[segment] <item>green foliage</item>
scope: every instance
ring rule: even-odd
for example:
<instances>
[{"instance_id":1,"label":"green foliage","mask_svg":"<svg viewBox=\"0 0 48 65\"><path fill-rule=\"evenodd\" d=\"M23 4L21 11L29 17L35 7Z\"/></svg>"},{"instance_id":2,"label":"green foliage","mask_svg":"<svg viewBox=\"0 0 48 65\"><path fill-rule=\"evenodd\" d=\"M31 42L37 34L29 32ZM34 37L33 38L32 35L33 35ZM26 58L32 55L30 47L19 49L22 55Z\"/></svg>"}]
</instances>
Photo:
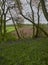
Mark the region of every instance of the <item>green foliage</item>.
<instances>
[{"instance_id":1,"label":"green foliage","mask_svg":"<svg viewBox=\"0 0 48 65\"><path fill-rule=\"evenodd\" d=\"M15 35L10 34L12 33L6 33L5 37L4 35L1 36L0 34L0 43L6 41L4 42L9 41L14 41L19 38Z\"/></svg>"},{"instance_id":2,"label":"green foliage","mask_svg":"<svg viewBox=\"0 0 48 65\"><path fill-rule=\"evenodd\" d=\"M0 65L48 65L48 38L41 38L43 39L38 38L37 39L33 39L35 40L31 39L18 40L14 41L4 42L0 43Z\"/></svg>"}]
</instances>

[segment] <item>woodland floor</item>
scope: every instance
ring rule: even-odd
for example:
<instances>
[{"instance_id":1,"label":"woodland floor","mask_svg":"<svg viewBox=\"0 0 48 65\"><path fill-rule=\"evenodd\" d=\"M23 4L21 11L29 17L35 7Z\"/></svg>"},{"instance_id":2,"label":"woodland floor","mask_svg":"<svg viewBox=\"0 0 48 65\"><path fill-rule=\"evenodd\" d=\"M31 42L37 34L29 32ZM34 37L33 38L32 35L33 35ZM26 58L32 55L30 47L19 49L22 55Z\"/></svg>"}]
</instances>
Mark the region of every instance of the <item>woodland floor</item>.
<instances>
[{"instance_id":1,"label":"woodland floor","mask_svg":"<svg viewBox=\"0 0 48 65\"><path fill-rule=\"evenodd\" d=\"M21 40L11 41L1 42L0 45L0 65L48 65L48 38L37 38L35 39L25 39ZM9 36L9 38L10 38L10 37Z\"/></svg>"}]
</instances>

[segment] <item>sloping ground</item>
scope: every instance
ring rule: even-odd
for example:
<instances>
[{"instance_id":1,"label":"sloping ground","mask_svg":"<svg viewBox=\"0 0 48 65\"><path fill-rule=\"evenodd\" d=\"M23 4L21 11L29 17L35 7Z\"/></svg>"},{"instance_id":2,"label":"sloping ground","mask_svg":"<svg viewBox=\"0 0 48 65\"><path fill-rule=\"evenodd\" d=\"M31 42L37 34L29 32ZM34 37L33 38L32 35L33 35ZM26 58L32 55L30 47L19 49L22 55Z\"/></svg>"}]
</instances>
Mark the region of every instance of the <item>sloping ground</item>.
<instances>
[{"instance_id":1,"label":"sloping ground","mask_svg":"<svg viewBox=\"0 0 48 65\"><path fill-rule=\"evenodd\" d=\"M27 24L22 25L18 24L17 28L20 35L21 36L26 38L27 37L32 37L33 33L33 28L32 27L34 26ZM16 34L15 27L12 25L10 25L6 27L7 34L8 33L9 33L17 37L17 32ZM40 24L40 28L41 26L48 34L48 24ZM40 30L39 35L40 36L42 36L40 37L44 36L44 34L40 29L39 32ZM35 29L35 35L36 33L36 27Z\"/></svg>"},{"instance_id":2,"label":"sloping ground","mask_svg":"<svg viewBox=\"0 0 48 65\"><path fill-rule=\"evenodd\" d=\"M29 37L31 37L33 32L32 27L30 27L26 26L26 27L19 28L18 31L20 36ZM13 34L17 36L17 35L16 31L12 31L11 34Z\"/></svg>"},{"instance_id":3,"label":"sloping ground","mask_svg":"<svg viewBox=\"0 0 48 65\"><path fill-rule=\"evenodd\" d=\"M17 40L13 42L14 41L10 42L4 42L0 43L0 65L48 65L48 38L44 38L40 39L42 38L38 38L36 39L27 39L21 40Z\"/></svg>"},{"instance_id":4,"label":"sloping ground","mask_svg":"<svg viewBox=\"0 0 48 65\"><path fill-rule=\"evenodd\" d=\"M32 37L33 33L33 29L32 26L26 26L22 27L18 29L19 35L25 38L30 37ZM39 37L42 36L40 37L45 37L44 33L40 30L39 31ZM46 26L40 26L45 30L48 34L48 27ZM11 32L10 33L17 36L17 34L15 30ZM35 35L36 33L36 28L35 30Z\"/></svg>"}]
</instances>

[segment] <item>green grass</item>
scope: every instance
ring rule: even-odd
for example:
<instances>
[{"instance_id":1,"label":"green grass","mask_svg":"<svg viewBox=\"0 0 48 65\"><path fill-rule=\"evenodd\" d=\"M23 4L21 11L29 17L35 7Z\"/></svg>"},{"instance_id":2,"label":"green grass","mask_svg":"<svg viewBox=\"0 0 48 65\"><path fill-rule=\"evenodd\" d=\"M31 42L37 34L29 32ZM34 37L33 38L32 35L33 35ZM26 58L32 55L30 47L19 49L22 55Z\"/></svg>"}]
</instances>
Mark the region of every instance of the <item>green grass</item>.
<instances>
[{"instance_id":1,"label":"green grass","mask_svg":"<svg viewBox=\"0 0 48 65\"><path fill-rule=\"evenodd\" d=\"M6 28L7 32L10 32L16 29L15 28L13 25L7 25ZM32 24L18 24L18 26L16 25L18 28L27 27L31 27L32 29ZM40 24L41 27L47 31L48 29L48 25L46 24Z\"/></svg>"},{"instance_id":2,"label":"green grass","mask_svg":"<svg viewBox=\"0 0 48 65\"><path fill-rule=\"evenodd\" d=\"M12 31L16 29L15 28L13 25L9 25L11 26L7 26L6 29L7 33Z\"/></svg>"},{"instance_id":3,"label":"green grass","mask_svg":"<svg viewBox=\"0 0 48 65\"><path fill-rule=\"evenodd\" d=\"M36 38L38 39L28 39L20 40L12 41L4 42L0 43L0 65L48 65L48 38L38 38L40 39Z\"/></svg>"}]
</instances>

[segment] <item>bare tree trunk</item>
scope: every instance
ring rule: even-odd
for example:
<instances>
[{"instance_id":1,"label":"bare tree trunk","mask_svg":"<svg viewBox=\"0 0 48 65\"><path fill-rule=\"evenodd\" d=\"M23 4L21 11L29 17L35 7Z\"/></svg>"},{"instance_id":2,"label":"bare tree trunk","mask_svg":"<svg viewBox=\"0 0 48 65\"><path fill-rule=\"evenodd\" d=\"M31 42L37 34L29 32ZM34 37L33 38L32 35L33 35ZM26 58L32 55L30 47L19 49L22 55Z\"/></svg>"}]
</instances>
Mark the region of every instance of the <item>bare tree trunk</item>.
<instances>
[{"instance_id":1,"label":"bare tree trunk","mask_svg":"<svg viewBox=\"0 0 48 65\"><path fill-rule=\"evenodd\" d=\"M45 1L44 0L40 0L42 7L43 12L46 19L48 22L48 13L45 5Z\"/></svg>"},{"instance_id":2,"label":"bare tree trunk","mask_svg":"<svg viewBox=\"0 0 48 65\"><path fill-rule=\"evenodd\" d=\"M33 23L33 38L35 35L35 27ZM33 15L33 20L32 20L34 23L34 12Z\"/></svg>"},{"instance_id":3,"label":"bare tree trunk","mask_svg":"<svg viewBox=\"0 0 48 65\"><path fill-rule=\"evenodd\" d=\"M19 2L17 2L18 4L17 4L19 8L18 8L20 12L20 13L23 17L29 21L35 25L33 26L36 26L38 28L48 37L48 33L41 28L41 27L37 25L31 20L25 16L24 16L20 7L19 4ZM42 6L43 6L43 5L42 4Z\"/></svg>"},{"instance_id":4,"label":"bare tree trunk","mask_svg":"<svg viewBox=\"0 0 48 65\"><path fill-rule=\"evenodd\" d=\"M6 17L5 8L5 4L6 0L4 0L4 37L6 33Z\"/></svg>"},{"instance_id":5,"label":"bare tree trunk","mask_svg":"<svg viewBox=\"0 0 48 65\"><path fill-rule=\"evenodd\" d=\"M29 21L35 25L33 26L36 26L38 28L48 37L48 33L41 28L41 27L37 25L25 16L21 13L23 12L20 12L20 13L23 17Z\"/></svg>"},{"instance_id":6,"label":"bare tree trunk","mask_svg":"<svg viewBox=\"0 0 48 65\"><path fill-rule=\"evenodd\" d=\"M19 39L21 38L18 31L16 27L16 25L13 18L11 13L9 8L9 12L11 16L11 18L12 20L16 31Z\"/></svg>"},{"instance_id":7,"label":"bare tree trunk","mask_svg":"<svg viewBox=\"0 0 48 65\"><path fill-rule=\"evenodd\" d=\"M32 0L30 0L30 4L29 4L31 9L32 15L32 20L35 24L34 17L34 12L32 6ZM33 24L33 38L35 35L35 28L34 24Z\"/></svg>"},{"instance_id":8,"label":"bare tree trunk","mask_svg":"<svg viewBox=\"0 0 48 65\"><path fill-rule=\"evenodd\" d=\"M2 14L1 16L1 24L0 22L1 26L1 29L0 27L1 31L0 29L1 33L1 37L2 35Z\"/></svg>"},{"instance_id":9,"label":"bare tree trunk","mask_svg":"<svg viewBox=\"0 0 48 65\"><path fill-rule=\"evenodd\" d=\"M37 11L38 19L38 24L36 25L38 25L35 37L38 37L39 33L39 27L38 29L40 21L39 11L40 3L39 1L38 8L38 13Z\"/></svg>"},{"instance_id":10,"label":"bare tree trunk","mask_svg":"<svg viewBox=\"0 0 48 65\"><path fill-rule=\"evenodd\" d=\"M3 25L4 29L3 28L4 31L4 35L3 33L4 37L6 33L6 19L5 8L5 4L6 0L3 0L2 9L3 13L2 11L1 20L1 30Z\"/></svg>"},{"instance_id":11,"label":"bare tree trunk","mask_svg":"<svg viewBox=\"0 0 48 65\"><path fill-rule=\"evenodd\" d=\"M6 14L4 14L4 37L6 33Z\"/></svg>"}]
</instances>

